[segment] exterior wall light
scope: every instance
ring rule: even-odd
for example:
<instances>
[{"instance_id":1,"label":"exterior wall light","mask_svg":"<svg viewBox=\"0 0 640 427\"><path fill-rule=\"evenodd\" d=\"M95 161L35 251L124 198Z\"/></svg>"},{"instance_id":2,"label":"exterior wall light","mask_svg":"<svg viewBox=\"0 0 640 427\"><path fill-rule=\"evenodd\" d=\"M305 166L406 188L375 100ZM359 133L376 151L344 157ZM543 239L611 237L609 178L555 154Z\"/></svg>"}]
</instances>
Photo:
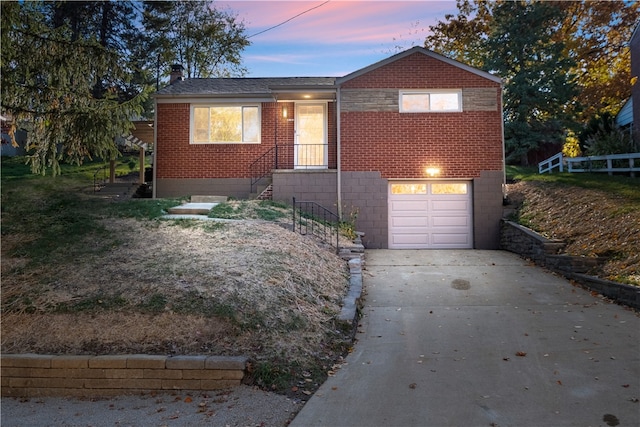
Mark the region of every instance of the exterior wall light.
<instances>
[{"instance_id":1,"label":"exterior wall light","mask_svg":"<svg viewBox=\"0 0 640 427\"><path fill-rule=\"evenodd\" d=\"M427 175L431 177L434 177L439 175L440 173L440 169L436 167L428 167L426 170Z\"/></svg>"},{"instance_id":2,"label":"exterior wall light","mask_svg":"<svg viewBox=\"0 0 640 427\"><path fill-rule=\"evenodd\" d=\"M283 107L282 110L282 114L283 118L287 118L288 116L288 111L286 107Z\"/></svg>"}]
</instances>

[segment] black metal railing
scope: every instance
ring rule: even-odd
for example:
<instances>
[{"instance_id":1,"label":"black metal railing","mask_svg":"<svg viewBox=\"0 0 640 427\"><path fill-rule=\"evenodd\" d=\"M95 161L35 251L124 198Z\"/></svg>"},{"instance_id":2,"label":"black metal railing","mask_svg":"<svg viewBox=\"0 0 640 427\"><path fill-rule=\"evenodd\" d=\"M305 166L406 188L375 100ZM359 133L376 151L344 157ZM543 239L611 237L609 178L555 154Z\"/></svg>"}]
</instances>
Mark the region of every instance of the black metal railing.
<instances>
[{"instance_id":1,"label":"black metal railing","mask_svg":"<svg viewBox=\"0 0 640 427\"><path fill-rule=\"evenodd\" d=\"M100 191L105 186L107 179L106 171L107 167L106 166L102 166L96 170L93 176L93 191L96 192ZM99 178L99 174L102 170L103 174L102 179Z\"/></svg>"},{"instance_id":2,"label":"black metal railing","mask_svg":"<svg viewBox=\"0 0 640 427\"><path fill-rule=\"evenodd\" d=\"M337 165L336 161L335 144L286 144L274 146L255 160L249 167L249 171L251 178L251 184L250 193L253 193L256 185L264 179L271 176L273 170L282 169L320 169L324 168L335 169Z\"/></svg>"},{"instance_id":3,"label":"black metal railing","mask_svg":"<svg viewBox=\"0 0 640 427\"><path fill-rule=\"evenodd\" d=\"M331 245L335 245L337 254L339 251L339 229L340 221L339 216L315 202L311 201L297 201L295 197L293 199L293 231L303 235L312 235Z\"/></svg>"},{"instance_id":4,"label":"black metal railing","mask_svg":"<svg viewBox=\"0 0 640 427\"><path fill-rule=\"evenodd\" d=\"M250 193L254 193L254 187L262 180L270 176L273 169L278 169L278 146L274 146L249 165L249 170L251 178L250 185Z\"/></svg>"}]
</instances>

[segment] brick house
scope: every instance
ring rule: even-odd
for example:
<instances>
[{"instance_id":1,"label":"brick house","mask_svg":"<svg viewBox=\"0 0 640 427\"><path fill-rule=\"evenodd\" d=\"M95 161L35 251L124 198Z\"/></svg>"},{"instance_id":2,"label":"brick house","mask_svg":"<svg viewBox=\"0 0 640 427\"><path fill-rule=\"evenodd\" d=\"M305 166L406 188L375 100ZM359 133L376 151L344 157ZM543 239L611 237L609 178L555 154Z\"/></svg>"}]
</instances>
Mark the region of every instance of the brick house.
<instances>
[{"instance_id":1,"label":"brick house","mask_svg":"<svg viewBox=\"0 0 640 427\"><path fill-rule=\"evenodd\" d=\"M367 248L497 248L503 197L504 163L501 92L502 84L499 78L419 47L415 47L340 78L326 77L179 79L156 94L156 144L154 158L154 198L188 195L227 195L244 199L271 183L273 199L288 202L294 197L300 200L313 200L345 217L357 213L357 229L366 233L363 242Z\"/></svg>"}]
</instances>

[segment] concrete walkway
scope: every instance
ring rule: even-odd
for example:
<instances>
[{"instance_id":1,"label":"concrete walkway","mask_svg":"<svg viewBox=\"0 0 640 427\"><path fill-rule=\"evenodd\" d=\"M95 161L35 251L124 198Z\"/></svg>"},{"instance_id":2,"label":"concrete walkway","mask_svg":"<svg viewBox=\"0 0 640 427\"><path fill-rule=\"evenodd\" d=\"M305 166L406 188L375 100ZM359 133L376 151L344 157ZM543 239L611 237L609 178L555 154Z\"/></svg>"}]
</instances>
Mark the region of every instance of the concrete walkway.
<instances>
[{"instance_id":1,"label":"concrete walkway","mask_svg":"<svg viewBox=\"0 0 640 427\"><path fill-rule=\"evenodd\" d=\"M313 426L640 426L640 319L635 312L608 302L507 252L463 250L411 251L369 250L364 275L365 307L354 350L346 359L347 364L326 381L292 422L291 427Z\"/></svg>"}]
</instances>

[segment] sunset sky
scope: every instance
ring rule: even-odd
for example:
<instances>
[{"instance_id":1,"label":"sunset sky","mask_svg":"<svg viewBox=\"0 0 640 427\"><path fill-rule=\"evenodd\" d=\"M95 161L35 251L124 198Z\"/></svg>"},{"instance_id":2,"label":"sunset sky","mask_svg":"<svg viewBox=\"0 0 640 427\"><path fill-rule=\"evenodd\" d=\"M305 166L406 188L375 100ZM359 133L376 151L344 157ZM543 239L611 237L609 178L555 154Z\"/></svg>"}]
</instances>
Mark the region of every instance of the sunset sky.
<instances>
[{"instance_id":1,"label":"sunset sky","mask_svg":"<svg viewBox=\"0 0 640 427\"><path fill-rule=\"evenodd\" d=\"M244 21L251 45L243 52L244 64L249 70L247 77L311 76L342 76L372 64L398 52L422 44L429 31L429 26L444 18L446 13L457 14L456 1L331 1L324 4L325 0L309 1L276 1L266 0L258 1L226 0L213 3L219 8L230 11ZM281 23L277 28L266 30Z\"/></svg>"}]
</instances>

